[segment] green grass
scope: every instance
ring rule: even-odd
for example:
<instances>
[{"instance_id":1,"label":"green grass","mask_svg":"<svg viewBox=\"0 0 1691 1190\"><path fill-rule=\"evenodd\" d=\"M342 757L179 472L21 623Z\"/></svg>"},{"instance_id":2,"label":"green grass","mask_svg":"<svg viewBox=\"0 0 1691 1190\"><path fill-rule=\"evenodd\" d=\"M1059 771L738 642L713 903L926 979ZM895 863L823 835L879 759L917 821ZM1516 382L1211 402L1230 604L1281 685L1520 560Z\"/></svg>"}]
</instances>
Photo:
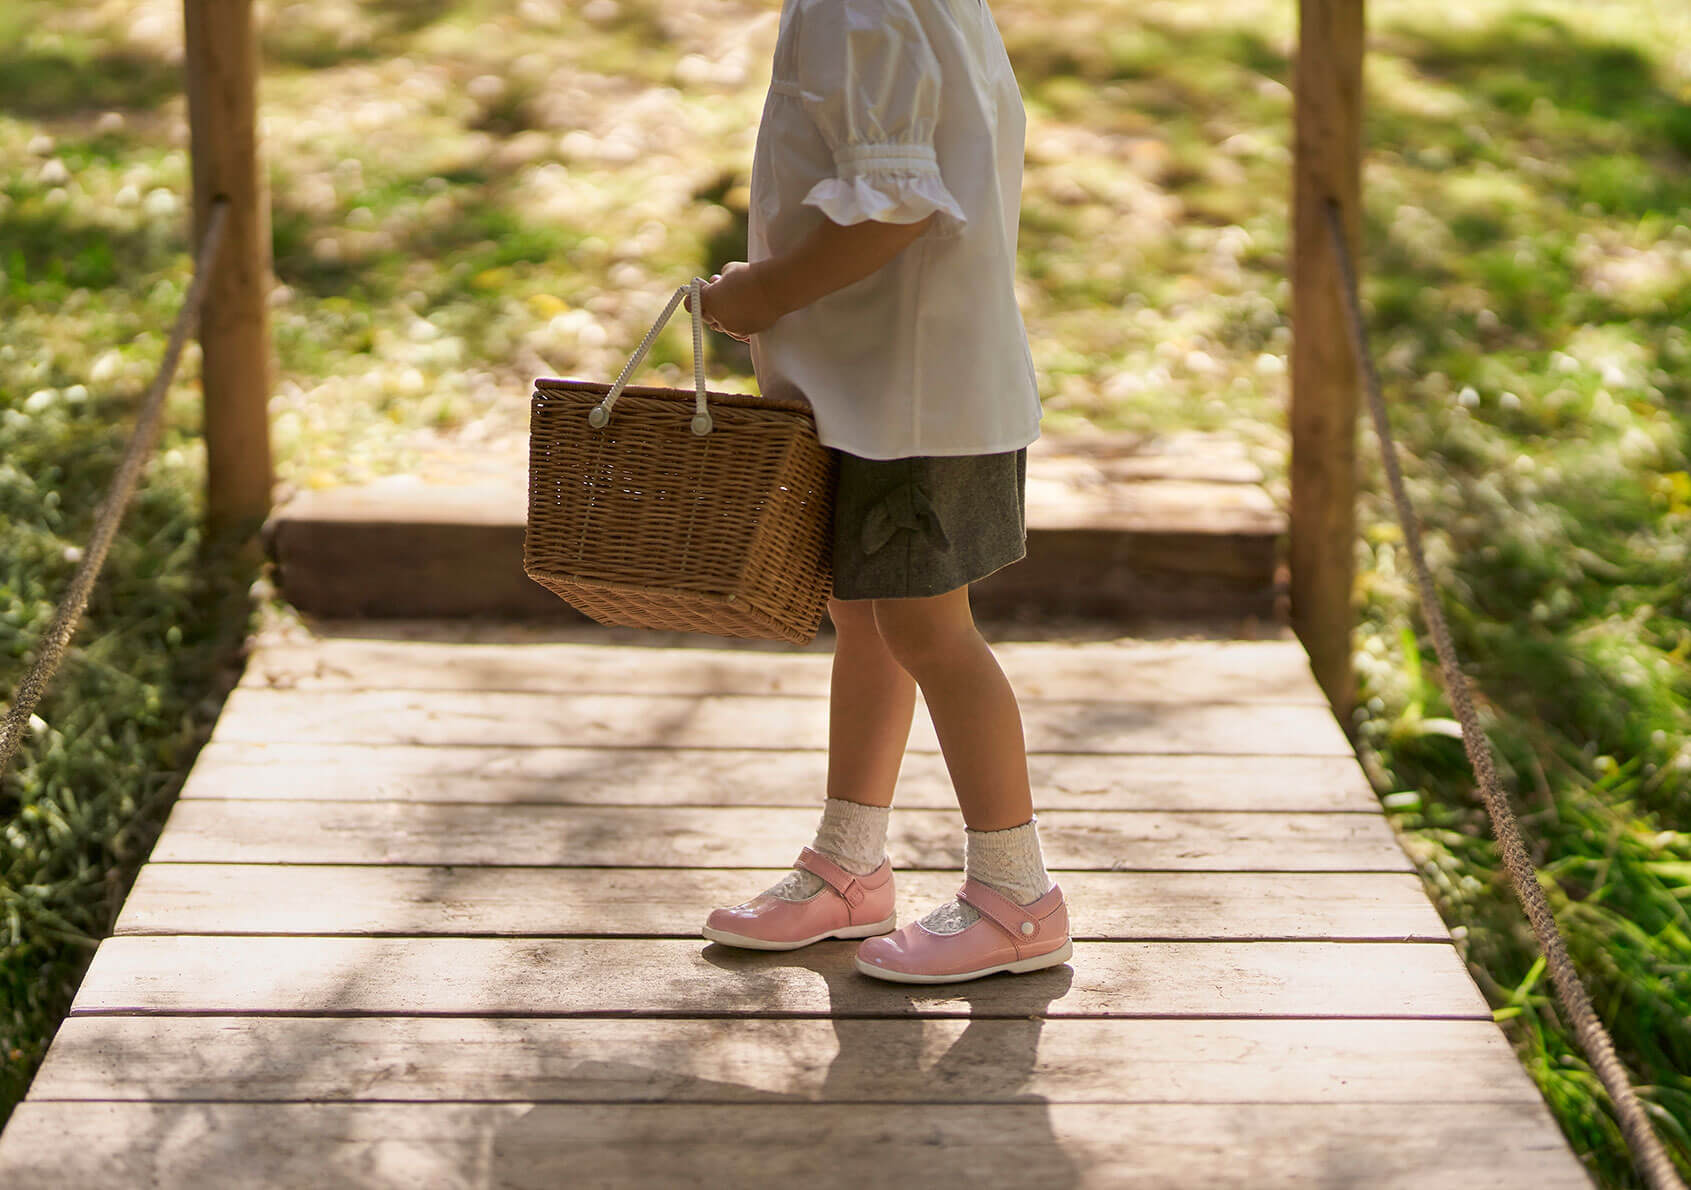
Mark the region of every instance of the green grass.
<instances>
[{"instance_id":1,"label":"green grass","mask_svg":"<svg viewBox=\"0 0 1691 1190\"><path fill-rule=\"evenodd\" d=\"M20 1098L99 940L107 935L138 864L148 851L181 776L214 721L231 658L247 627L245 593L251 570L201 542L198 526L199 456L193 435L176 429L161 445L88 608L86 624L37 714L37 720L0 792L0 1104ZM123 447L132 411L131 393L102 397L69 383L52 397L0 402L0 671L9 697L75 568L104 486ZM14 353L26 336L0 329L0 358Z\"/></svg>"},{"instance_id":2,"label":"green grass","mask_svg":"<svg viewBox=\"0 0 1691 1190\"><path fill-rule=\"evenodd\" d=\"M1373 338L1455 631L1569 943L1680 1161L1691 1155L1691 837L1691 58L1691 12L1642 0L1473 0L1441 5L1375 0L1367 68L1366 295ZM331 485L409 469L432 451L490 449L523 433L528 379L538 371L613 375L674 284L745 254L744 192L773 33L774 0L696 8L690 1L328 0L294 7L267 31L263 100L275 230L278 468L287 486ZM1291 0L1148 4L1118 0L998 0L996 5L1031 118L1021 238L1022 304L1051 429L1214 429L1239 437L1285 497ZM188 275L180 200L188 178L171 29L140 5L68 6L25 0L0 17L0 534L0 687L9 690L112 464L129 399L145 379ZM26 765L7 786L6 1096L23 1087L216 691L214 657L244 616L235 578L195 585L198 466L191 385L184 380L161 455L91 623ZM1419 627L1404 557L1365 430L1358 603L1359 748L1404 840L1530 1072L1603 1185L1635 1185L1602 1095L1568 1041L1492 849ZM751 387L744 349L712 337L713 385ZM687 336L672 328L652 352L658 375L683 378Z\"/></svg>"}]
</instances>

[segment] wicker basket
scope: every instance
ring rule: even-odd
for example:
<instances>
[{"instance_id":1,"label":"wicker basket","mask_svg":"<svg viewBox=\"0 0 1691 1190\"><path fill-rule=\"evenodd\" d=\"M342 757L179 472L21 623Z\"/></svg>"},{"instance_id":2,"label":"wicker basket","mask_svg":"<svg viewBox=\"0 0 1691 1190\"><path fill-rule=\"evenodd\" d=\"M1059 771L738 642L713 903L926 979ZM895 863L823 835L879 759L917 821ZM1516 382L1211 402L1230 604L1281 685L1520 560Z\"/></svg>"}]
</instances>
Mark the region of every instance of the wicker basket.
<instances>
[{"instance_id":1,"label":"wicker basket","mask_svg":"<svg viewBox=\"0 0 1691 1190\"><path fill-rule=\"evenodd\" d=\"M833 456L818 442L811 410L802 402L707 392L704 385L697 280L679 289L615 383L537 379L531 407L529 498L524 562L528 575L600 623L806 643L815 636L831 587L830 553ZM695 390L627 386L626 381L688 291L692 290Z\"/></svg>"}]
</instances>

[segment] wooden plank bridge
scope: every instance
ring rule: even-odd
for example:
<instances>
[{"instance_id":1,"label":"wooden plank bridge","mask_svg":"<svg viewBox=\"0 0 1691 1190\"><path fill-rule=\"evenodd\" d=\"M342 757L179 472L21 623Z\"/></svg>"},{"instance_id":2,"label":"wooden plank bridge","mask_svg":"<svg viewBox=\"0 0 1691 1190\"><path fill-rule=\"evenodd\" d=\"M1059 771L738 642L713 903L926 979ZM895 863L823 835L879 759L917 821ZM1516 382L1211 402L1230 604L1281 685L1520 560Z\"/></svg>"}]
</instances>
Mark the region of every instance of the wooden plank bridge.
<instances>
[{"instance_id":1,"label":"wooden plank bridge","mask_svg":"<svg viewBox=\"0 0 1691 1190\"><path fill-rule=\"evenodd\" d=\"M851 942L768 955L704 944L696 933L708 907L747 898L770 882L812 832L825 770L827 654L561 629L544 641L477 643L461 625L424 640L372 625L262 640L29 1091L0 1138L0 1182L13 1190L78 1186L859 1186L891 1178L919 1187L1589 1186L1587 1179L1492 1018L1370 792L1294 641L1006 642L999 654L1022 697L1046 858L1070 896L1078 943L1071 966L932 990L880 983L854 973ZM959 880L961 826L931 728L920 708L891 829L902 921L947 895Z\"/></svg>"}]
</instances>

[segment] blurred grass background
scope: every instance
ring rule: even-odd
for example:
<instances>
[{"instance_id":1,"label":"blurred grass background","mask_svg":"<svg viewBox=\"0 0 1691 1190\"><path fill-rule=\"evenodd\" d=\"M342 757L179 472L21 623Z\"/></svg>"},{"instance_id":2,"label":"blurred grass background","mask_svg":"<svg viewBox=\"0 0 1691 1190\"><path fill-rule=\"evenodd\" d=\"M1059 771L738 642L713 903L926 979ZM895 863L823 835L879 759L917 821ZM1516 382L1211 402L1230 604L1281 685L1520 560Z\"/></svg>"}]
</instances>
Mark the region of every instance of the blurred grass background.
<instances>
[{"instance_id":1,"label":"blurred grass background","mask_svg":"<svg viewBox=\"0 0 1691 1190\"><path fill-rule=\"evenodd\" d=\"M1372 332L1456 632L1562 924L1661 1130L1691 1172L1691 177L1691 10L1639 0L1374 1L1367 62L1366 289ZM286 487L323 486L409 471L434 454L515 449L534 374L612 375L676 283L744 255L744 192L779 7L772 0L323 0L264 6L263 138L274 198L277 468ZM1047 429L1218 430L1243 440L1284 499L1293 0L1001 0L993 7L1024 89L1030 121L1021 242L1021 299L1047 410ZM14 1L0 12L0 690L12 691L70 573L185 285L188 169L177 0ZM0 1110L20 1096L214 712L250 611L251 572L202 556L196 363L191 351L173 397L170 425L73 655L0 799ZM1436 676L1369 441L1358 553L1358 742L1372 779L1525 1064L1603 1185L1635 1185L1596 1079L1570 1045L1495 857ZM743 347L712 337L713 385L751 388ZM672 327L653 353L666 376L681 378L686 336Z\"/></svg>"}]
</instances>

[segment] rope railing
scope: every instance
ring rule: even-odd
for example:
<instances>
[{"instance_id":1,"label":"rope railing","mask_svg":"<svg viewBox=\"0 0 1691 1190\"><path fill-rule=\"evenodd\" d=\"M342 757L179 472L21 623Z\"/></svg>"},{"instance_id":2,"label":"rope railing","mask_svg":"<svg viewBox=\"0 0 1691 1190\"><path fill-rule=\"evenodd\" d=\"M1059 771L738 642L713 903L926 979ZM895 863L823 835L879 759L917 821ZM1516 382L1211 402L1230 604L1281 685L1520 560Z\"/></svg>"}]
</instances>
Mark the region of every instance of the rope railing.
<instances>
[{"instance_id":1,"label":"rope railing","mask_svg":"<svg viewBox=\"0 0 1691 1190\"><path fill-rule=\"evenodd\" d=\"M77 628L160 429L164 404L189 333L197 322L222 239L229 208L228 201L220 199L212 204L198 255L194 278L185 296L163 358L143 401L128 445L98 513L91 538L71 582L37 648L35 657L0 725L0 779L5 773L28 731L37 706L54 677Z\"/></svg>"},{"instance_id":2,"label":"rope railing","mask_svg":"<svg viewBox=\"0 0 1691 1190\"><path fill-rule=\"evenodd\" d=\"M1422 613L1431 634L1449 700L1461 726L1463 741L1513 889L1524 909L1543 952L1559 999L1571 1018L1578 1039L1611 1100L1633 1161L1652 1190L1685 1190L1670 1157L1652 1127L1570 957L1521 836L1517 818L1500 789L1491 745L1481 728L1424 553L1419 523L1407 491L1378 376L1368 346L1355 273L1336 201L1328 200L1325 212L1336 261L1353 352L1364 386L1392 499L1416 577Z\"/></svg>"}]
</instances>

